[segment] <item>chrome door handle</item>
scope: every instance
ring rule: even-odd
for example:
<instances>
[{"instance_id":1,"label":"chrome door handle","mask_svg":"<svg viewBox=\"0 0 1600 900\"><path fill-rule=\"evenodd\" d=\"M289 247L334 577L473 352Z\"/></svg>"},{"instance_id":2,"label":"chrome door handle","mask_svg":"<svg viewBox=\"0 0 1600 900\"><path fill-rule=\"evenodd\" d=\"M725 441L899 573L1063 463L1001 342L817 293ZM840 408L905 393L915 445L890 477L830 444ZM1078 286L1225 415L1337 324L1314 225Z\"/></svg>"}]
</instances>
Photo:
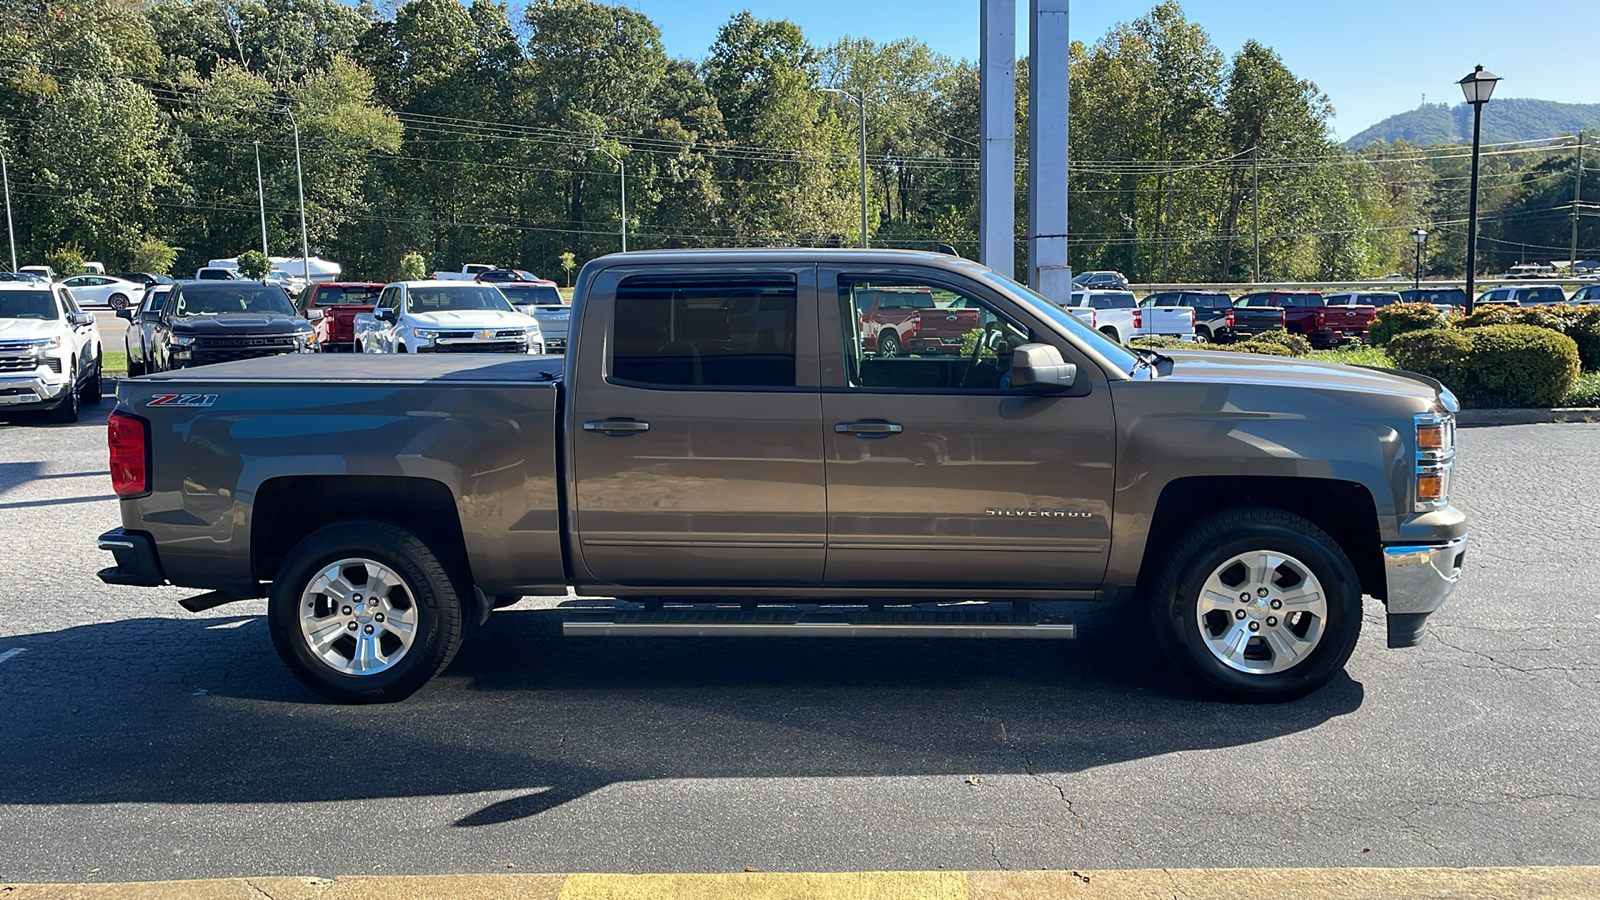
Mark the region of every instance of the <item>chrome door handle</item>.
<instances>
[{"instance_id":1,"label":"chrome door handle","mask_svg":"<svg viewBox=\"0 0 1600 900\"><path fill-rule=\"evenodd\" d=\"M596 432L611 436L627 436L648 431L650 427L649 423L630 419L609 419L585 422L582 428L588 432Z\"/></svg>"},{"instance_id":2,"label":"chrome door handle","mask_svg":"<svg viewBox=\"0 0 1600 900\"><path fill-rule=\"evenodd\" d=\"M837 433L853 434L864 439L880 438L895 434L902 433L903 427L898 424L880 420L866 420L862 421L836 424L835 429Z\"/></svg>"}]
</instances>

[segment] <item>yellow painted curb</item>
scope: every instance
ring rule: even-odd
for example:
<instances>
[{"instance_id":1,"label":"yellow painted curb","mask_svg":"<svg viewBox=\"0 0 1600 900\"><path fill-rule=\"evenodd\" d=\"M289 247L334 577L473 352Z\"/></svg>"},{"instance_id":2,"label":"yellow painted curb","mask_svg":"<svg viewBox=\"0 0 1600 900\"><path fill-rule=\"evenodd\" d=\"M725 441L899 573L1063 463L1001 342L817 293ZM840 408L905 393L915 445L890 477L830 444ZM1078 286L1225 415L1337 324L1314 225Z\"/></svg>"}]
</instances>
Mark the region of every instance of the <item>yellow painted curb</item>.
<instances>
[{"instance_id":1,"label":"yellow painted curb","mask_svg":"<svg viewBox=\"0 0 1600 900\"><path fill-rule=\"evenodd\" d=\"M107 884L0 884L0 900L329 900L490 900L809 900L1172 900L1495 900L1600 900L1600 867L1517 867L1513 868L1177 869L987 872L732 873L713 874L511 874L318 878L285 877Z\"/></svg>"}]
</instances>

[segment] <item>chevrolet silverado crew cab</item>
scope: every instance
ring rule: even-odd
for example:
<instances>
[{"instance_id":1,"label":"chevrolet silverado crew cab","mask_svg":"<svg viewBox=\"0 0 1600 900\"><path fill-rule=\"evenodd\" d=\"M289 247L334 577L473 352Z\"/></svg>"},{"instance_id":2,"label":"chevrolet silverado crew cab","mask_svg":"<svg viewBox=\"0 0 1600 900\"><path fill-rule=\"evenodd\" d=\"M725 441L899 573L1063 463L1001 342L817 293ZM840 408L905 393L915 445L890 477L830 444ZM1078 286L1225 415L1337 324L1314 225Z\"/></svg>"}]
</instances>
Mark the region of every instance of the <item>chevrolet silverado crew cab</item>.
<instances>
[{"instance_id":1,"label":"chevrolet silverado crew cab","mask_svg":"<svg viewBox=\"0 0 1600 900\"><path fill-rule=\"evenodd\" d=\"M102 339L93 315L82 311L68 290L59 285L42 282L0 282L0 410L45 409L54 421L70 423L78 420L80 403L95 404L101 400Z\"/></svg>"},{"instance_id":2,"label":"chevrolet silverado crew cab","mask_svg":"<svg viewBox=\"0 0 1600 900\"><path fill-rule=\"evenodd\" d=\"M1299 360L1209 351L1135 351L1109 341L1054 303L975 263L941 254L902 251L773 249L639 252L593 259L578 275L567 356L297 356L230 364L124 381L108 425L111 476L123 523L99 539L117 562L99 574L106 583L195 587L187 609L266 596L269 630L281 658L306 685L341 702L405 698L451 662L467 619L487 623L493 609L524 595L581 594L617 598L612 606L566 617L566 635L1071 638L1075 624L1036 601L1124 601L1142 604L1166 655L1201 684L1229 698L1283 701L1317 689L1341 670L1358 640L1365 594L1386 605L1389 646L1411 646L1457 582L1467 537L1465 516L1450 504L1456 398L1423 376ZM864 344L862 305L888 291L953 296L977 318L961 354L880 356Z\"/></svg>"},{"instance_id":3,"label":"chevrolet silverado crew cab","mask_svg":"<svg viewBox=\"0 0 1600 900\"><path fill-rule=\"evenodd\" d=\"M516 311L496 286L474 282L444 281L418 281L387 284L379 295L372 314L358 314L354 320L354 338L358 353L444 353L449 352L544 353L543 337L536 319Z\"/></svg>"},{"instance_id":4,"label":"chevrolet silverado crew cab","mask_svg":"<svg viewBox=\"0 0 1600 900\"><path fill-rule=\"evenodd\" d=\"M301 317L282 288L261 282L216 280L183 282L171 288L149 322L145 371L154 372L276 355L312 352L313 328L309 321ZM141 312L141 330L146 322L145 313Z\"/></svg>"}]
</instances>

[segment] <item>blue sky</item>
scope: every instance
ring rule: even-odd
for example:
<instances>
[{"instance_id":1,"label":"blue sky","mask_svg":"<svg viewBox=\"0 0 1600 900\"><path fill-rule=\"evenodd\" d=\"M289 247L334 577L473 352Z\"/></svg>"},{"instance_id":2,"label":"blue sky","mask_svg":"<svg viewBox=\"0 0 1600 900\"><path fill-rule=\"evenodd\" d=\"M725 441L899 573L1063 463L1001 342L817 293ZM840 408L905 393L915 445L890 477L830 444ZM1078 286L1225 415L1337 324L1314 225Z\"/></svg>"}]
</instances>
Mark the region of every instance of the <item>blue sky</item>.
<instances>
[{"instance_id":1,"label":"blue sky","mask_svg":"<svg viewBox=\"0 0 1600 900\"><path fill-rule=\"evenodd\" d=\"M1316 82L1335 104L1335 131L1342 140L1391 114L1414 108L1423 100L1456 104L1463 98L1455 83L1478 63L1506 79L1495 94L1579 103L1600 103L1600 78L1592 43L1600 28L1600 5L1594 0L1548 0L1524 5L1511 0L1241 0L1186 0L1185 15L1202 25L1223 52L1230 55L1251 37L1275 49L1298 76ZM699 60L729 16L745 8L761 18L786 18L799 24L814 44L826 44L846 34L885 42L911 36L952 57L977 59L979 0L624 0L625 4L647 14L660 27L669 53ZM1077 0L1071 4L1073 38L1092 43L1116 23L1145 13L1155 1ZM1019 22L1019 53L1026 53L1025 23ZM1025 19L1028 0L1018 0L1019 19Z\"/></svg>"}]
</instances>

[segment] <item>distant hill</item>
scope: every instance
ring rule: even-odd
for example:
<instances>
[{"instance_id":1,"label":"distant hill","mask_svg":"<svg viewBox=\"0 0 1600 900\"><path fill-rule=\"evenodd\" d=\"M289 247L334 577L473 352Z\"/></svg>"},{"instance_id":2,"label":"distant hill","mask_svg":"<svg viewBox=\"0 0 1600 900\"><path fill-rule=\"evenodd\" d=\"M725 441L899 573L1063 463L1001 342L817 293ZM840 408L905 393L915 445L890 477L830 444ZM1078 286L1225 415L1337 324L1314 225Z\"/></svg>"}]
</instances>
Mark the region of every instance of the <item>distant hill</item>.
<instances>
[{"instance_id":1,"label":"distant hill","mask_svg":"<svg viewBox=\"0 0 1600 900\"><path fill-rule=\"evenodd\" d=\"M1576 132L1582 128L1600 132L1600 104L1573 104L1521 98L1494 99L1484 108L1482 140L1487 143L1542 139ZM1453 108L1445 104L1425 104L1416 109L1389 117L1359 133L1344 143L1353 150L1375 141L1403 140L1422 145L1470 142L1472 132L1472 109L1463 102Z\"/></svg>"}]
</instances>

